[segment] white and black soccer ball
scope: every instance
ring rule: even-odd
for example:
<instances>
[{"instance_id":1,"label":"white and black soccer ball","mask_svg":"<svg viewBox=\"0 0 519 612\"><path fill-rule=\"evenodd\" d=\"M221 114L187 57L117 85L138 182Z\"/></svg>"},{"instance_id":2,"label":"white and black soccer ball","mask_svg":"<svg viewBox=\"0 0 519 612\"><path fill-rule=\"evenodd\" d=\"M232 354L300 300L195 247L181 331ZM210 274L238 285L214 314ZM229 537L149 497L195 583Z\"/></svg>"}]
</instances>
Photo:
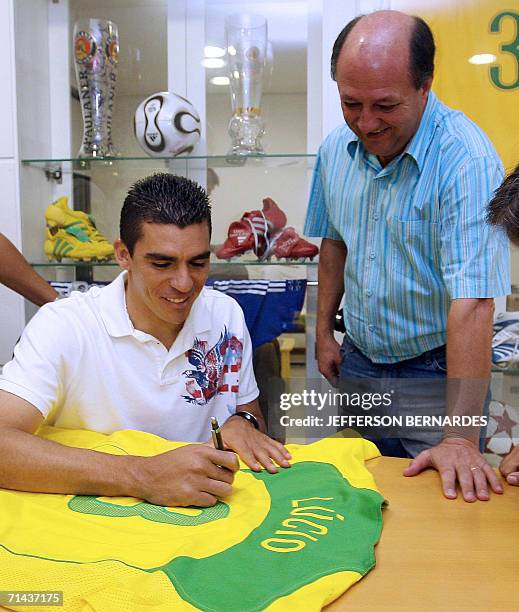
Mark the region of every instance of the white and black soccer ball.
<instances>
[{"instance_id":1,"label":"white and black soccer ball","mask_svg":"<svg viewBox=\"0 0 519 612\"><path fill-rule=\"evenodd\" d=\"M174 156L190 153L200 138L201 124L198 113L194 107L188 100L177 94L169 92L158 92L145 99L136 109L134 123L135 136L139 144L147 154L153 157L168 156Z\"/></svg>"}]
</instances>

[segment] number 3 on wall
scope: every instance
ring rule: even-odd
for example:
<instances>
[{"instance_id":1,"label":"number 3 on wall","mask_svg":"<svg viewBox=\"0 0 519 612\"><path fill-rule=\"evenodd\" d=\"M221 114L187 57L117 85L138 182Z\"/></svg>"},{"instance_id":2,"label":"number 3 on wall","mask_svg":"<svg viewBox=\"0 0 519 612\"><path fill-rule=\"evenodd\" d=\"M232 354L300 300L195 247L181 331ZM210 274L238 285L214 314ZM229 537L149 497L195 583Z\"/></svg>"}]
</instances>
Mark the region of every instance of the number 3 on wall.
<instances>
[{"instance_id":1,"label":"number 3 on wall","mask_svg":"<svg viewBox=\"0 0 519 612\"><path fill-rule=\"evenodd\" d=\"M490 30L493 33L500 32L501 21L506 17L510 17L515 20L515 37L510 43L500 45L500 50L504 53L508 53L513 55L517 64L516 72L517 76L515 82L508 84L504 83L501 79L501 70L500 66L492 66L489 71L491 80L496 87L505 90L511 90L519 87L519 14L512 11L505 11L498 14L491 23Z\"/></svg>"}]
</instances>

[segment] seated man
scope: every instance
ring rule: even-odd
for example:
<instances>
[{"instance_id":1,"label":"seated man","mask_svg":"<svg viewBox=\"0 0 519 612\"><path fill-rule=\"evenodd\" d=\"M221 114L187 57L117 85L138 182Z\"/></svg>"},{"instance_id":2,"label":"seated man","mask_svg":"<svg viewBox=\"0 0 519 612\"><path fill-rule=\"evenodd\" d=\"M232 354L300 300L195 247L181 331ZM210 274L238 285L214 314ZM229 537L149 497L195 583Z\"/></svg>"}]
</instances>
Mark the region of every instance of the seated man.
<instances>
[{"instance_id":1,"label":"seated man","mask_svg":"<svg viewBox=\"0 0 519 612\"><path fill-rule=\"evenodd\" d=\"M515 246L519 246L519 165L511 172L496 192L489 205L489 214L488 216L490 223L500 226L505 230L510 240ZM500 471L509 484L519 486L519 445L516 445L502 461L500 465Z\"/></svg>"},{"instance_id":2,"label":"seated man","mask_svg":"<svg viewBox=\"0 0 519 612\"><path fill-rule=\"evenodd\" d=\"M258 391L252 369L251 346L242 311L234 300L223 294L204 287L209 271L211 219L207 192L190 180L168 174L158 174L137 182L128 193L121 212L120 239L115 242L116 259L124 271L107 287L74 294L69 298L44 306L29 323L0 379L0 487L27 491L138 497L159 505L212 505L229 494L238 462L236 455L204 445L190 445L153 457L114 456L94 451L67 447L33 435L42 423L67 428L81 428L107 433L122 429L142 430L173 440L201 442L210 438L210 416L219 418L225 448L235 451L252 470L278 471L273 461L286 468L290 457L284 446L265 435L265 425L256 401Z\"/></svg>"}]
</instances>

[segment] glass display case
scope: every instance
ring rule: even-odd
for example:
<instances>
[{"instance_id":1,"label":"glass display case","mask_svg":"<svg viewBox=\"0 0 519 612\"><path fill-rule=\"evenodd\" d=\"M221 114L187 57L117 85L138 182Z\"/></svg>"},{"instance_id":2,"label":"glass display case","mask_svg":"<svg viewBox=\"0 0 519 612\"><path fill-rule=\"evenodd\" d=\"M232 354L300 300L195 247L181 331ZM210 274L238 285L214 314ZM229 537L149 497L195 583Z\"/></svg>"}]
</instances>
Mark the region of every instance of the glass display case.
<instances>
[{"instance_id":1,"label":"glass display case","mask_svg":"<svg viewBox=\"0 0 519 612\"><path fill-rule=\"evenodd\" d=\"M42 266L48 262L42 247L45 231L45 209L55 199L64 195L72 208L93 214L99 230L109 241L117 237L119 211L129 186L136 180L157 171L173 172L192 178L209 189L213 207L213 244L221 244L226 238L229 225L247 212L261 210L263 198L271 197L287 215L287 224L301 234L314 155L307 147L307 89L306 58L309 4L306 0L279 2L157 0L144 4L130 0L113 0L102 3L96 0L61 0L48 4L49 45L60 41L54 52L50 47L51 65L48 76L48 92L37 90L31 101L25 99L20 102L20 114L30 120L21 124L22 243L24 252L33 265ZM266 20L267 43L261 80L260 111L266 130L263 140L264 155L227 156L231 142L228 130L232 112L229 84L230 59L225 40L225 20L231 15L258 14ZM117 156L91 159L77 157L84 130L81 103L86 89L98 87L102 107L104 94L101 85L80 81L78 67L86 73L84 57L101 45L91 35L86 24L94 18L100 22L113 24L117 35L117 52L112 52L116 67L112 100L111 136ZM165 155L148 157L134 134L135 111L143 100L156 92L173 92L191 101L201 120L201 136L191 154L172 157ZM28 22L29 8L25 2L15 8L19 42L35 34L36 26ZM49 114L48 134L35 130L34 116ZM258 260L250 253L244 253L239 262ZM102 55L98 62L108 64L110 59ZM76 23L84 25L81 32L73 28ZM30 58L38 61L36 48ZM57 73L62 66L66 68L65 75ZM20 85L29 77L23 73ZM285 28L290 17L291 29Z\"/></svg>"},{"instance_id":2,"label":"glass display case","mask_svg":"<svg viewBox=\"0 0 519 612\"><path fill-rule=\"evenodd\" d=\"M171 158L125 157L90 159L71 158L65 159L24 159L22 163L26 173L41 173L53 181L72 180L74 208L90 213L95 217L98 230L111 242L117 237L120 210L129 186L135 181L156 172L169 172L195 178L203 177L211 198L213 213L213 230L212 245L217 246L225 241L230 223L240 219L242 214L263 208L263 198L272 198L287 216L286 227L293 227L301 235L307 196L307 186L314 162L315 155L288 154L236 157L225 156L186 156ZM278 257L275 253L263 262L249 249L227 261L213 254L212 262L215 267L240 264L273 266L315 265L317 259L309 259ZM61 261L48 262L42 248L43 240L35 249L30 261L39 268L72 267L85 268L94 267L98 268L114 266L111 262L75 262L64 256ZM45 219L43 214L40 220L42 226L41 235L45 233Z\"/></svg>"},{"instance_id":3,"label":"glass display case","mask_svg":"<svg viewBox=\"0 0 519 612\"><path fill-rule=\"evenodd\" d=\"M154 0L145 4L131 0L60 0L38 4L37 10L25 2L15 3L16 48L20 50L17 68L19 90L32 91L32 96L19 98L20 188L23 251L30 263L50 281L110 281L119 271L114 261L77 261L64 255L50 261L43 248L46 232L45 212L50 203L65 196L71 208L93 215L101 234L110 242L117 237L120 209L129 186L135 181L157 171L186 175L209 189L213 210L213 248L226 241L229 225L248 212L262 210L264 198L272 198L286 215L286 225L302 235L308 191L316 152L308 144L309 117L307 111L307 63L309 0L266 2L199 0L188 2L177 0ZM225 19L231 14L259 14L266 20L268 33L261 79L260 113L266 129L262 141L265 154L229 156L231 141L228 128L232 113L229 79L230 62L225 40ZM118 40L111 39L111 51L100 61L115 61L111 134L115 157L78 158L84 130L81 101L84 84L75 72L83 55L93 52L85 25L80 33L74 23L88 23L89 18L114 24ZM201 135L191 154L148 156L135 137L134 125L137 106L154 93L169 91L189 99L201 120ZM316 276L317 258L299 260L271 257L260 262L251 249L228 261L211 254L211 276L219 278L300 279L311 281L306 308L314 309L312 294ZM48 49L48 66L36 46L28 47L29 40L41 40ZM46 19L48 38L44 41L41 26Z\"/></svg>"}]
</instances>

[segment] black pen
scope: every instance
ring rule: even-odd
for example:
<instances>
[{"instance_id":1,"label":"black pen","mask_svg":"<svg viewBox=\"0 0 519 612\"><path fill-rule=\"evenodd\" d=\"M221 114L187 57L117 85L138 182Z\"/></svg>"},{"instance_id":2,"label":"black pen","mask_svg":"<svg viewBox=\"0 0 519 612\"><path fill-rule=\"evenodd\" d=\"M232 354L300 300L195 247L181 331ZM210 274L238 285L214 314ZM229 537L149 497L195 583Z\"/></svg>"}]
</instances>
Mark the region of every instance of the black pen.
<instances>
[{"instance_id":1,"label":"black pen","mask_svg":"<svg viewBox=\"0 0 519 612\"><path fill-rule=\"evenodd\" d=\"M215 416L211 416L211 433L214 446L218 450L225 450L224 447L219 424Z\"/></svg>"}]
</instances>

